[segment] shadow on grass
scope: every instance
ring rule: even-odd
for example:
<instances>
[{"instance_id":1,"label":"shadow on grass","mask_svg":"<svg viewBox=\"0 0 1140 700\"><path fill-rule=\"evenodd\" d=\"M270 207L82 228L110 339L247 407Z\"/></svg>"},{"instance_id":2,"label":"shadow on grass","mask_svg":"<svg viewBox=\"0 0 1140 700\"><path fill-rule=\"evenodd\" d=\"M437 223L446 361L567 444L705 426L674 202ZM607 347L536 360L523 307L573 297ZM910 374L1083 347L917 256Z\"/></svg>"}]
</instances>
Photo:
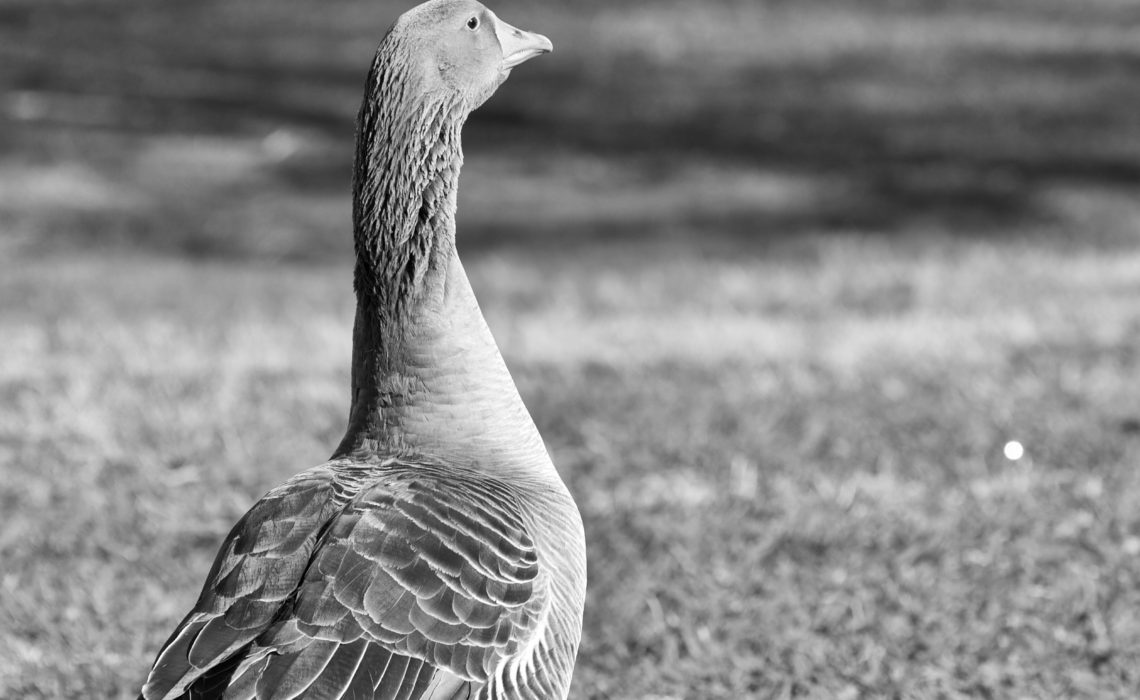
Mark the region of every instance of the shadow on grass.
<instances>
[{"instance_id":1,"label":"shadow on grass","mask_svg":"<svg viewBox=\"0 0 1140 700\"><path fill-rule=\"evenodd\" d=\"M722 211L676 211L666 219L651 210L620 220L576 220L570 236L565 222L491 222L476 215L464 230L468 246L498 246L541 237L544 247L672 234L740 239L741 243L808 232L906 235L918 228L981 236L1043 228L1057 214L1044 200L1057 185L1116 189L1140 183L1140 132L1132 107L1140 102L1140 55L1126 47L1078 40L1086 27L1067 28L1058 11L1026 6L1003 11L1033 19L1071 42L1060 50L1044 40L1035 48L956 45L940 51L900 50L887 42L814 60L743 59L725 64L699 54L689 60L667 60L605 44L572 46L567 57L526 66L469 124L465 141L472 160L507 149L520 166L564 152L587 154L619 168L625 161L666 178L696 163L784 173L827 182L843 195L819 200L810 206L756 207ZM0 36L12 61L0 73L8 91L3 147L10 155L28 151L28 133L50 143L101 131L148 139L181 134L209 134L258 140L276 129L306 133L320 144L305 158L282 158L250 192L300 198L347 194L349 145L363 73L376 33L352 23L362 4L346 2L324 15L301 3L241 11L220 3L162 5L161 11L111 1L93 6L11 4L0 13ZM257 245L195 233L194 211L224 208L229 194L208 189L187 196L193 207L181 225L177 211L141 214L153 223L125 228L145 232L135 243L203 255L240 255ZM283 254L288 257L323 257L330 232L318 227ZM556 197L559 184L551 164L534 175ZM1125 10L1102 9L1096 27L1109 27ZM96 225L75 234L99 245L104 238ZM662 7L662 27L681 10ZM85 158L73 146L64 157Z\"/></svg>"}]
</instances>

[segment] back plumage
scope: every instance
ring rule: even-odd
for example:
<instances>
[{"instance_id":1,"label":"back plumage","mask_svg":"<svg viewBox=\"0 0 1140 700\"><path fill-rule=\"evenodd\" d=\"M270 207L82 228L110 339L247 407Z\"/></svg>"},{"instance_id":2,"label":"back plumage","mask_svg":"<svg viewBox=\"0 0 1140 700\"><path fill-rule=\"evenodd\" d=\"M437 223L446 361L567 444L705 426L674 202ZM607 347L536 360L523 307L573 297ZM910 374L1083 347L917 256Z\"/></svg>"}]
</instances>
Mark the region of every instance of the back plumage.
<instances>
[{"instance_id":1,"label":"back plumage","mask_svg":"<svg viewBox=\"0 0 1140 700\"><path fill-rule=\"evenodd\" d=\"M391 459L363 469L355 462L332 462L300 474L268 494L236 524L219 553L197 605L166 644L143 691L144 697L230 698L353 697L453 698L507 680L494 678L498 670L524 648L538 643L551 606L549 572L543 571L529 530L542 525L526 522L525 510L510 484L463 468L420 461Z\"/></svg>"}]
</instances>

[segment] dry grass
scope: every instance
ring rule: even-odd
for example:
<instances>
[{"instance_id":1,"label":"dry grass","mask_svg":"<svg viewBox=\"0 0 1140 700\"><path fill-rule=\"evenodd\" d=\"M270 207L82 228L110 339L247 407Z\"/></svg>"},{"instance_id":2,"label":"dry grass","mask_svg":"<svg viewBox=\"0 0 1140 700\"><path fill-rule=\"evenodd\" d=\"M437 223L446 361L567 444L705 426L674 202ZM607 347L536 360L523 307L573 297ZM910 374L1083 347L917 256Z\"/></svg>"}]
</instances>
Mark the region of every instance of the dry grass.
<instances>
[{"instance_id":1,"label":"dry grass","mask_svg":"<svg viewBox=\"0 0 1140 700\"><path fill-rule=\"evenodd\" d=\"M470 271L524 394L584 512L591 551L590 604L575 697L892 696L1125 697L1140 684L1140 521L1132 505L1140 498L1138 425L1140 252L1075 254L1038 245L931 240L920 246L891 246L881 239L814 238L810 256L680 256L676 247L613 248L552 257L508 250L472 256ZM192 601L221 535L261 491L325 457L343 428L351 308L346 266L312 268L102 257L37 260L3 269L0 308L0 451L6 477L0 489L4 513L0 695L16 697L127 697L165 634ZM1012 438L1025 444L1028 456L1011 463L1000 450Z\"/></svg>"}]
</instances>

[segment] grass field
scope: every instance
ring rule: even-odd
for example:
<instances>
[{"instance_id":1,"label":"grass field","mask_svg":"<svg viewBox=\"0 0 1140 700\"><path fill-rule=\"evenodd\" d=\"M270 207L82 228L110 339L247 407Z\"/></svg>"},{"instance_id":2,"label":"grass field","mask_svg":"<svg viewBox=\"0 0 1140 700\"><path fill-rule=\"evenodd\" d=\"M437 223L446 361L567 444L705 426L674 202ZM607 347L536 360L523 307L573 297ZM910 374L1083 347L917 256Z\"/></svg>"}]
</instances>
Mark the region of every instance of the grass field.
<instances>
[{"instance_id":1,"label":"grass field","mask_svg":"<svg viewBox=\"0 0 1140 700\"><path fill-rule=\"evenodd\" d=\"M461 249L492 329L586 521L592 580L573 698L1133 698L1140 692L1140 144L1136 7L1125 1L769 2L499 3L504 19L551 34L558 51L519 70L469 126L459 220ZM345 429L351 313L347 180L352 118L364 63L395 4L293 1L106 3L3 2L0 13L0 80L5 88L0 165L0 698L132 698L159 644L193 601L221 537L256 497L288 476L325 459ZM1008 441L1025 445L1021 460L1003 456Z\"/></svg>"}]
</instances>

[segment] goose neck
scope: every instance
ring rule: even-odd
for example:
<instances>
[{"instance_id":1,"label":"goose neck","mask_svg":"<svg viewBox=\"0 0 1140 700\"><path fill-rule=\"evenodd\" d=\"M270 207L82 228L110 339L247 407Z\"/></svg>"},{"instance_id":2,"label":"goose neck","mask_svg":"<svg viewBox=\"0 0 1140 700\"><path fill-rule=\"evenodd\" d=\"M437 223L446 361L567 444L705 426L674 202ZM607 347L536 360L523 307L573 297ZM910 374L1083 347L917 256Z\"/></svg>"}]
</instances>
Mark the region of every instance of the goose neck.
<instances>
[{"instance_id":1,"label":"goose neck","mask_svg":"<svg viewBox=\"0 0 1140 700\"><path fill-rule=\"evenodd\" d=\"M394 98L386 102L367 98L360 117L354 185L355 283L357 306L353 337L352 396L348 430L335 455L362 458L395 452L422 452L457 461L516 464L550 461L485 322L455 248L455 211L457 184L462 155L459 138L465 112L464 105L431 99L415 108L393 109L384 106L401 98L400 85L386 85L383 75L369 78Z\"/></svg>"}]
</instances>

